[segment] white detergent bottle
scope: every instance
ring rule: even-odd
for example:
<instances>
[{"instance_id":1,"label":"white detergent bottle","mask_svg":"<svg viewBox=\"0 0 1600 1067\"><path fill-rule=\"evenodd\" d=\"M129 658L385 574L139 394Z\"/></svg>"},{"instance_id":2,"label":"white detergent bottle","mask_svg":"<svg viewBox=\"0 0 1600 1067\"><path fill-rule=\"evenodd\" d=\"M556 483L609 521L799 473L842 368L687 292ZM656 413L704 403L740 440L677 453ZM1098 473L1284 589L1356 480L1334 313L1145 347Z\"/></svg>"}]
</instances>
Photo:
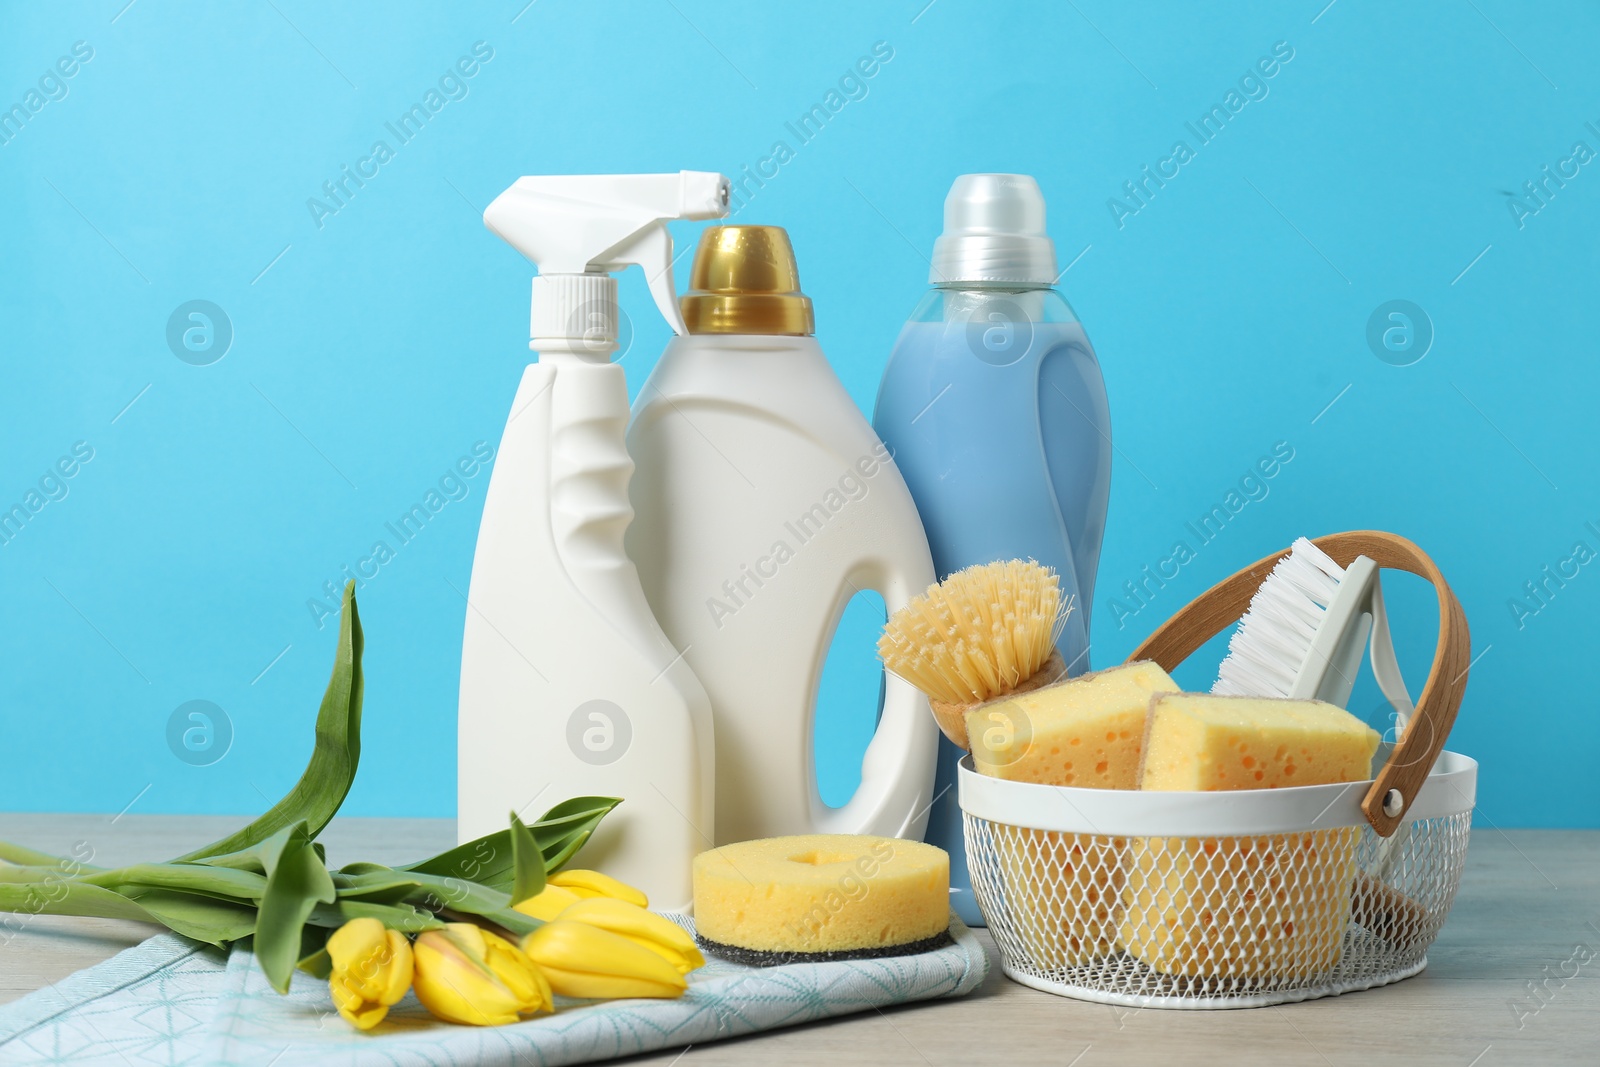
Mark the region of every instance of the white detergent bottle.
<instances>
[{"instance_id":1,"label":"white detergent bottle","mask_svg":"<svg viewBox=\"0 0 1600 1067\"><path fill-rule=\"evenodd\" d=\"M523 372L489 483L474 560L463 642L458 731L458 833L463 842L507 826L510 810L530 820L558 802L579 795L618 796L624 800L584 849L584 863L642 888L657 909L686 909L692 901L691 858L711 845L714 793L712 720L706 692L657 624L622 542L631 517L627 486L633 467L623 443L629 411L624 370L610 361L618 334L617 281L607 273L637 263L645 269L655 301L676 331L683 332L671 278L672 243L665 220L722 218L728 208L729 182L717 173L684 172L667 175L523 177L485 210L485 224L540 267L532 282L531 348L540 354Z\"/></svg>"},{"instance_id":2,"label":"white detergent bottle","mask_svg":"<svg viewBox=\"0 0 1600 1067\"><path fill-rule=\"evenodd\" d=\"M843 808L828 808L815 785L814 710L825 660L845 606L858 591L877 590L892 613L935 580L931 557L916 507L891 457L832 370L813 335L812 303L801 292L787 233L778 227L724 226L705 230L691 270L693 291L680 301L689 334L672 339L636 400L627 444L638 468L631 489L636 518L625 541L657 618L711 696L716 732L717 843L809 832L873 834L921 839L928 816L939 734L924 697L897 676L885 677L880 721L864 757L860 788Z\"/></svg>"}]
</instances>

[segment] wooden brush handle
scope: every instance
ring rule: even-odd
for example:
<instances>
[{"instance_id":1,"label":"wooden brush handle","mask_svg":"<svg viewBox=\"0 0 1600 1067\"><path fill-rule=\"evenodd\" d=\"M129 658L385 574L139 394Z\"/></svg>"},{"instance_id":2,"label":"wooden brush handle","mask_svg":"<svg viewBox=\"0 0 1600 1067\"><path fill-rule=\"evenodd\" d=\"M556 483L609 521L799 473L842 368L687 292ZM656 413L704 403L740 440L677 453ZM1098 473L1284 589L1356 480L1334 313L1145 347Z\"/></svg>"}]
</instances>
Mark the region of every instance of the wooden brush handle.
<instances>
[{"instance_id":1,"label":"wooden brush handle","mask_svg":"<svg viewBox=\"0 0 1600 1067\"><path fill-rule=\"evenodd\" d=\"M966 727L966 716L969 711L989 701L966 703L951 703L929 697L930 706L943 733L958 747L964 751L971 751L971 746ZM1000 700L1034 691L1066 678L1066 665L1059 651L1055 649L1035 673L1019 682L1015 687L997 694L989 700Z\"/></svg>"},{"instance_id":2,"label":"wooden brush handle","mask_svg":"<svg viewBox=\"0 0 1600 1067\"><path fill-rule=\"evenodd\" d=\"M1362 809L1374 831L1386 837L1393 833L1428 776L1449 735L1464 694L1471 657L1469 630L1463 609L1436 565L1417 545L1398 535L1376 531L1351 531L1314 539L1314 543L1342 566L1349 567L1357 556L1365 555L1381 567L1406 571L1424 578L1434 586L1439 600L1440 629L1432 669L1409 723L1362 801ZM1244 568L1195 599L1155 631L1130 655L1129 660L1151 659L1170 672L1188 656L1243 615L1257 590L1276 564L1291 551L1286 549ZM1397 802L1385 805L1393 790L1398 796Z\"/></svg>"}]
</instances>

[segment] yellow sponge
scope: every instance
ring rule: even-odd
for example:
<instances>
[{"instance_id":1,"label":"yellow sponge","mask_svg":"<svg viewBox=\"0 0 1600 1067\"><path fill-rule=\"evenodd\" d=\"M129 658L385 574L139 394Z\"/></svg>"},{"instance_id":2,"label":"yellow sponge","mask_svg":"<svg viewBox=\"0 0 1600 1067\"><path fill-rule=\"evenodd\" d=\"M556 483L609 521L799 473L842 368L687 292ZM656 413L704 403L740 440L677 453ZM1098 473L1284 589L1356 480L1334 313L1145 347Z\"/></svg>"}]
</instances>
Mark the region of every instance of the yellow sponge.
<instances>
[{"instance_id":1,"label":"yellow sponge","mask_svg":"<svg viewBox=\"0 0 1600 1067\"><path fill-rule=\"evenodd\" d=\"M801 835L734 843L698 855L693 864L694 911L697 931L709 950L740 961L765 966L798 958L842 958L915 952L945 939L950 921L948 853L920 842L861 835Z\"/></svg>"},{"instance_id":2,"label":"yellow sponge","mask_svg":"<svg viewBox=\"0 0 1600 1067\"><path fill-rule=\"evenodd\" d=\"M1162 973L1199 977L1303 977L1331 969L1338 961L1351 900L1358 828L1236 838L1145 838L1132 841L1119 939L1122 948ZM1207 791L1311 785L1366 780L1380 736L1347 711L1321 702L1186 694L1158 695L1151 702L1141 770L1141 789Z\"/></svg>"},{"instance_id":3,"label":"yellow sponge","mask_svg":"<svg viewBox=\"0 0 1600 1067\"><path fill-rule=\"evenodd\" d=\"M1159 665L1143 660L973 707L966 718L975 767L983 774L1015 781L1098 788L1135 788L1147 707L1153 694L1178 692L1179 688Z\"/></svg>"},{"instance_id":4,"label":"yellow sponge","mask_svg":"<svg viewBox=\"0 0 1600 1067\"><path fill-rule=\"evenodd\" d=\"M967 726L977 770L991 776L1050 785L1118 789L1136 788L1147 706L1152 694L1178 691L1178 687L1159 665L1143 660L980 706L968 713ZM1050 969L1076 965L1112 951L1117 931L1126 857L1126 840L1102 835L1075 834L997 825L991 830L1007 888L1007 905L1020 937L1035 960Z\"/></svg>"},{"instance_id":5,"label":"yellow sponge","mask_svg":"<svg viewBox=\"0 0 1600 1067\"><path fill-rule=\"evenodd\" d=\"M1266 788L1357 781L1370 777L1370 764L1380 736L1346 710L1324 702L1176 693L1157 697L1151 704L1139 789L1203 791Z\"/></svg>"}]
</instances>

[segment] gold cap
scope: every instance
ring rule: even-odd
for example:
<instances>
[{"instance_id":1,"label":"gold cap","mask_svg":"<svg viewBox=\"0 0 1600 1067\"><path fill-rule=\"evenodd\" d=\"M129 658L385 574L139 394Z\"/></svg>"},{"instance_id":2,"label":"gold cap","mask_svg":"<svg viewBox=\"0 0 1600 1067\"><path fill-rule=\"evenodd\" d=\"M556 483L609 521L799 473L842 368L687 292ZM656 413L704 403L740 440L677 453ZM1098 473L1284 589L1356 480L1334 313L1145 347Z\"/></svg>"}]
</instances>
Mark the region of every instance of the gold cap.
<instances>
[{"instance_id":1,"label":"gold cap","mask_svg":"<svg viewBox=\"0 0 1600 1067\"><path fill-rule=\"evenodd\" d=\"M683 318L690 334L810 335L815 331L811 300L800 292L797 266L786 230L775 226L714 226L703 231L691 269L690 291L679 300Z\"/></svg>"}]
</instances>

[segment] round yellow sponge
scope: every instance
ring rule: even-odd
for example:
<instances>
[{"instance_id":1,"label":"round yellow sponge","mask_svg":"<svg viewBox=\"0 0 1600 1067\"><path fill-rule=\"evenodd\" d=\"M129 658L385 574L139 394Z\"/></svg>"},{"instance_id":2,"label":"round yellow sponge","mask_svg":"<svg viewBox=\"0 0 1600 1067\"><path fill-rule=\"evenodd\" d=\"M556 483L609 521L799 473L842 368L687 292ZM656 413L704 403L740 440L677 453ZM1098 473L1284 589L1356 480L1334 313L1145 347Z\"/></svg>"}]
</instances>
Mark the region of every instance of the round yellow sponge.
<instances>
[{"instance_id":1,"label":"round yellow sponge","mask_svg":"<svg viewBox=\"0 0 1600 1067\"><path fill-rule=\"evenodd\" d=\"M919 842L862 835L803 835L741 842L702 853L693 861L694 913L697 931L713 952L732 946L745 963L783 962L751 958L765 953L789 957L884 955L920 949L944 941L949 924L949 856L942 849Z\"/></svg>"}]
</instances>

